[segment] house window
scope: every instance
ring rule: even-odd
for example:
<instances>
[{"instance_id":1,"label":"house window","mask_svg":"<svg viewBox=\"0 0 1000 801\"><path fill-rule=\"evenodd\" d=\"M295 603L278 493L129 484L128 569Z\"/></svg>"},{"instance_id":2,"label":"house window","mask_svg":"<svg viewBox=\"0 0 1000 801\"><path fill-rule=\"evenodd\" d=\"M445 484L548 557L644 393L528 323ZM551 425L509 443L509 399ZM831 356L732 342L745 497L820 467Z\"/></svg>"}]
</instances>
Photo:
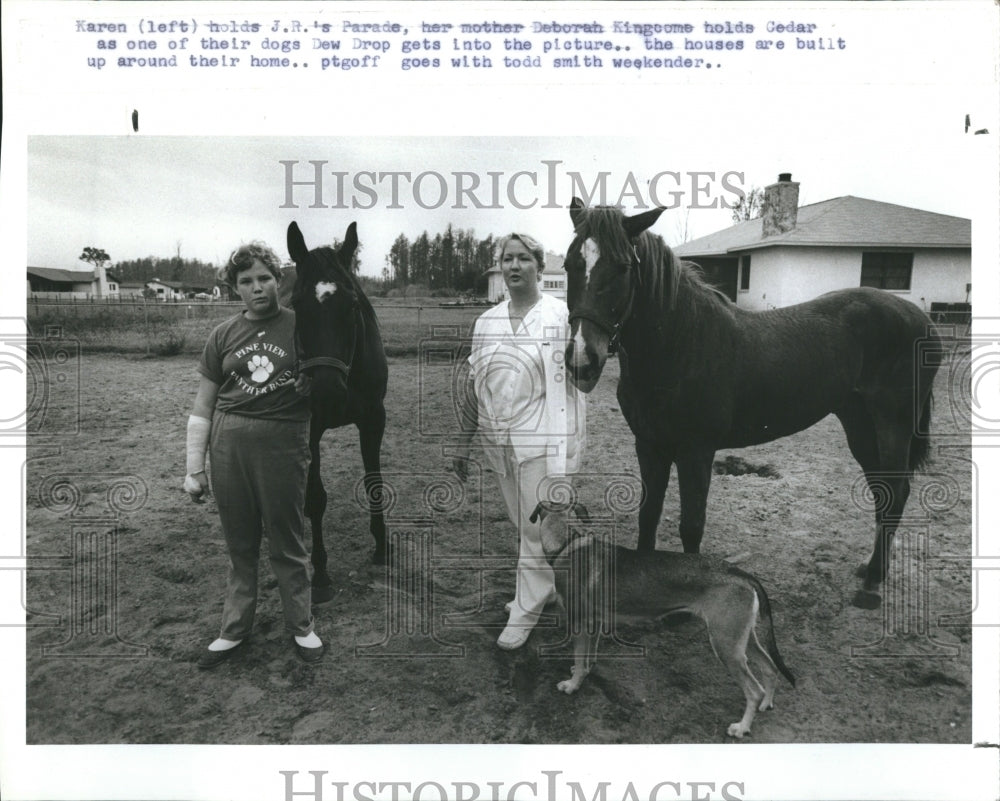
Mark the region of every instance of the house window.
<instances>
[{"instance_id":1,"label":"house window","mask_svg":"<svg viewBox=\"0 0 1000 801\"><path fill-rule=\"evenodd\" d=\"M745 255L740 257L740 283L739 287L741 291L748 291L750 287L751 255Z\"/></svg>"},{"instance_id":2,"label":"house window","mask_svg":"<svg viewBox=\"0 0 1000 801\"><path fill-rule=\"evenodd\" d=\"M913 253L885 252L866 252L862 254L861 287L872 287L889 290L910 290L912 273Z\"/></svg>"},{"instance_id":3,"label":"house window","mask_svg":"<svg viewBox=\"0 0 1000 801\"><path fill-rule=\"evenodd\" d=\"M559 289L561 286L561 282L557 280L545 280L543 283L543 289Z\"/></svg>"}]
</instances>

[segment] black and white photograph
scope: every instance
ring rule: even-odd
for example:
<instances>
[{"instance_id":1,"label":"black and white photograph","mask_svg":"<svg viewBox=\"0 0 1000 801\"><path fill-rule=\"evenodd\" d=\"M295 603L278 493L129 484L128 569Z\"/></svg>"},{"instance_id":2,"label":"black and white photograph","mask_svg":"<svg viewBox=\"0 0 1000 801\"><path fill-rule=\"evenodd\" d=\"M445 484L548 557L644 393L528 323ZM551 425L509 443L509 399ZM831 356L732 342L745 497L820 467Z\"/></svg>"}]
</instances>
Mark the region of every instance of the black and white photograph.
<instances>
[{"instance_id":1,"label":"black and white photograph","mask_svg":"<svg viewBox=\"0 0 1000 801\"><path fill-rule=\"evenodd\" d=\"M0 628L6 659L0 787L8 798L552 799L995 798L998 791L998 590L994 498L998 334L997 114L995 16L973 2L952 5L961 36L939 4L570 4L554 10L526 4L45 4L53 19L24 3L5 5L5 31L54 32L68 80L46 106L26 94L40 57L21 42L13 72L24 79L3 144L5 240L27 266L22 286L8 274L4 368L24 406L8 405L0 452L10 489Z\"/></svg>"}]
</instances>

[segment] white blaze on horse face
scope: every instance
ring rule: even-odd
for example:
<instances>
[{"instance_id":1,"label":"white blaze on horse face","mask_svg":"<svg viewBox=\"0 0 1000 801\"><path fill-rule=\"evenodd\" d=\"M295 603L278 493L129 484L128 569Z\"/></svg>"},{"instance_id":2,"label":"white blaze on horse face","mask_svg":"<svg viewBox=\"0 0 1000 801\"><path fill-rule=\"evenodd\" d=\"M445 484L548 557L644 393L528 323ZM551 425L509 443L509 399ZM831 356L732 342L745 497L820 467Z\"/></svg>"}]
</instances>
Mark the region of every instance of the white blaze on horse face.
<instances>
[{"instance_id":1,"label":"white blaze on horse face","mask_svg":"<svg viewBox=\"0 0 1000 801\"><path fill-rule=\"evenodd\" d=\"M321 303L327 298L333 295L337 290L337 285L333 282L318 282L315 287L316 296L318 301Z\"/></svg>"},{"instance_id":2,"label":"white blaze on horse face","mask_svg":"<svg viewBox=\"0 0 1000 801\"><path fill-rule=\"evenodd\" d=\"M571 367L578 368L585 366L588 362L588 358L586 352L586 344L583 337L582 330L582 321L581 321L573 338L573 347Z\"/></svg>"},{"instance_id":3,"label":"white blaze on horse face","mask_svg":"<svg viewBox=\"0 0 1000 801\"><path fill-rule=\"evenodd\" d=\"M597 244L593 239L589 238L585 240L582 249L582 253L585 263L585 273L588 284L591 272L600 257L600 252Z\"/></svg>"},{"instance_id":4,"label":"white blaze on horse face","mask_svg":"<svg viewBox=\"0 0 1000 801\"><path fill-rule=\"evenodd\" d=\"M584 294L589 287L590 274L600 257L600 251L596 242L591 238L587 238L582 245L581 250L585 265L585 277ZM586 350L586 344L582 332L582 320L573 338L574 347L571 367L584 367L589 361Z\"/></svg>"}]
</instances>

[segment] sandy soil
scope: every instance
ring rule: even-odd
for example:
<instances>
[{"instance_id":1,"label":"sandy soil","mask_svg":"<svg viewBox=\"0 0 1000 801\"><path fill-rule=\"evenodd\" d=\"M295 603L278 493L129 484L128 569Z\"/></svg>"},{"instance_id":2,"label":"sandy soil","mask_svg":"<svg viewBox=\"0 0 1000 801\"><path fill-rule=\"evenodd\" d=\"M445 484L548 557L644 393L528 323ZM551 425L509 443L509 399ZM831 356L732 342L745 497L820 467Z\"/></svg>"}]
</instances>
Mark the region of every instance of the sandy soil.
<instances>
[{"instance_id":1,"label":"sandy soil","mask_svg":"<svg viewBox=\"0 0 1000 801\"><path fill-rule=\"evenodd\" d=\"M193 661L217 632L226 567L221 532L212 503L195 507L181 491L184 426L196 385L193 359L92 355L79 360L80 387L52 399L42 430L31 439L26 480L29 580L27 735L28 743L710 743L726 741L726 727L742 713L742 693L713 656L702 626L694 620L643 624L602 642L599 665L576 696L564 696L554 685L569 674L569 654L558 625L536 629L527 647L511 655L494 647L512 591L516 538L495 485L476 476L464 492L455 487L438 435L448 424L452 373L446 363L392 358L384 466L395 500L388 522L401 544L395 578L372 566L366 516L355 497L362 464L354 431L329 432L324 440L323 471L331 500L325 527L336 597L316 609L317 629L331 649L320 666L298 663L282 627L278 594L268 568L262 570L256 630L244 652L215 672L200 672ZM858 583L852 572L871 550L873 517L856 485L860 476L834 417L781 442L716 456L729 470L714 477L703 551L731 559L760 578L771 598L779 647L799 684L778 686L775 709L757 717L750 742L969 742L971 735L970 532L972 475L968 434L950 400L949 371L943 370L936 389L934 462L913 484L907 530L896 538L893 584L880 611L860 611L849 604ZM589 403L590 451L578 486L580 497L626 545L634 544L637 467L630 435L614 399L617 365L614 361ZM657 547L679 550L676 482L669 491Z\"/></svg>"}]
</instances>

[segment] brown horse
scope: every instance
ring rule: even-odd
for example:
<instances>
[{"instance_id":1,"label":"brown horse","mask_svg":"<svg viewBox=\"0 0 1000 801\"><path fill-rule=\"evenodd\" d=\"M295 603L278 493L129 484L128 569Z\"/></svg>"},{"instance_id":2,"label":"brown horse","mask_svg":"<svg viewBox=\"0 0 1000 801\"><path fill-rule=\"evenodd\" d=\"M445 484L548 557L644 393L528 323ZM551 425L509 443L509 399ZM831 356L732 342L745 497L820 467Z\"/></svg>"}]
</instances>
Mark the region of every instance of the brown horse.
<instances>
[{"instance_id":1,"label":"brown horse","mask_svg":"<svg viewBox=\"0 0 1000 801\"><path fill-rule=\"evenodd\" d=\"M383 516L380 453L386 418L384 404L387 386L387 363L375 312L352 271L351 261L358 244L355 222L348 227L343 245L337 250L327 246L309 250L295 221L290 224L287 234L288 251L297 268L290 303L296 314L296 336L300 371L311 377L312 413L310 435L311 462L308 475L305 508L312 529L313 600L316 604L332 598L332 584L326 570L327 555L322 536L322 522L328 498L320 477L320 439L326 430L352 424L359 430L366 496L370 514L370 531L376 543L372 561L383 565L387 560L386 530Z\"/></svg>"},{"instance_id":2,"label":"brown horse","mask_svg":"<svg viewBox=\"0 0 1000 801\"><path fill-rule=\"evenodd\" d=\"M680 262L661 238L647 231L664 209L657 209L630 217L611 207L586 208L575 198L569 213L576 233L566 257L572 341L565 352L573 381L587 393L599 380L610 346L620 345L619 404L633 433L645 493L639 515L638 550L653 550L671 466L677 464L681 506L680 535L685 552L699 551L714 457L719 448L737 448L766 442L806 429L832 412L841 420L851 452L864 472L876 506L876 534L871 558L858 571L864 582L854 599L854 605L875 609L880 603L879 589L888 571L888 550L908 499L911 475L928 456L927 432L931 407L931 389L937 364L916 364L916 343L922 339L937 340L928 317L913 304L878 289L860 288L832 292L803 304L762 312L744 311L704 281L692 265Z\"/></svg>"}]
</instances>

